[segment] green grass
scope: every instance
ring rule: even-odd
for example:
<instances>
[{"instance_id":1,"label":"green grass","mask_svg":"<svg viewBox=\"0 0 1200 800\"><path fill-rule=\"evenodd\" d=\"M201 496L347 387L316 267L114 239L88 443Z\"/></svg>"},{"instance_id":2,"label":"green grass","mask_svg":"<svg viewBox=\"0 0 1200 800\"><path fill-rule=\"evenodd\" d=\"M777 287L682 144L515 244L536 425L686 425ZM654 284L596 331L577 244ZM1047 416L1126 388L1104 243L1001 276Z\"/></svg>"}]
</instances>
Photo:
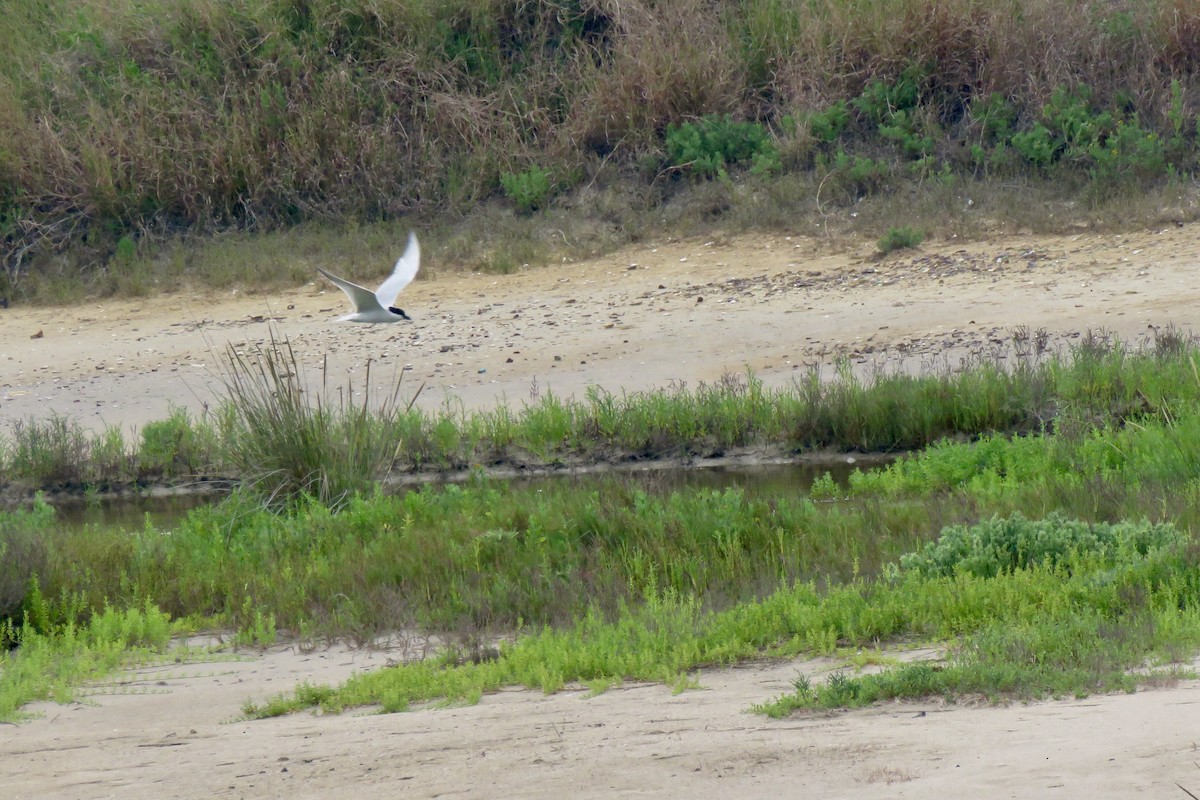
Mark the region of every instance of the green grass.
<instances>
[{"instance_id":1,"label":"green grass","mask_svg":"<svg viewBox=\"0 0 1200 800\"><path fill-rule=\"evenodd\" d=\"M131 608L147 601L175 616L203 615L264 640L280 629L305 637L348 636L364 640L400 625L472 636L526 629L553 638L591 619L588 635L609 636L602 625L665 625L640 617L648 600L680 604L694 628L726 614L746 614L806 587L805 603L858 604L850 622L805 622L801 633L738 634L726 642L730 659L766 652L821 652L895 638L963 639L962 653L1030 652L1055 639L1034 626L1018 640L1006 640L1040 608L1048 624L1069 625L1049 612L1078 616L1079 651L1103 652L1110 634L1134 648L1100 656L1111 668L1074 664L1036 674L953 660L937 669L938 693L979 692L992 675L1002 696L1025 684L1033 694L1120 689L1132 658L1187 652L1191 641L1191 536L1200 521L1200 504L1191 490L1199 469L1182 462L1200 441L1200 410L1176 413L1074 435L987 438L976 443L942 444L881 470L855 473L845 489L824 481L811 499L696 489L653 494L612 477L597 486L501 487L484 482L352 499L337 513L312 500L283 514L268 512L249 494L194 512L167 536L150 526L141 531L60 530L44 508L18 519L6 530L33 529L44 549L33 570L48 599L41 614L51 625L112 604ZM717 639L702 646L685 636L663 661L630 652L636 671L550 671L545 686L564 681L678 675L713 662ZM480 666L471 692L487 690L495 679L530 684L530 673ZM856 690L862 698L886 697L872 684ZM987 614L970 605L975 592L987 597ZM994 610L998 604L1023 609L1015 618ZM1147 628L1182 639L1129 634Z\"/></svg>"},{"instance_id":2,"label":"green grass","mask_svg":"<svg viewBox=\"0 0 1200 800\"><path fill-rule=\"evenodd\" d=\"M245 492L214 506L196 509L168 533L149 525L133 532L104 527L62 528L44 508L12 541L35 537L42 549L12 565L37 578L50 604L52 622L72 618L78 608L95 609L107 601L122 607L148 600L173 616L213 616L238 629L261 629L269 616L274 628L309 637L350 635L365 639L403 625L463 632L509 630L523 625L566 624L592 607L611 611L650 592L671 591L715 607L757 597L783 583L823 575L829 580L850 580L858 570L874 571L924 540L906 509L825 509L801 497L751 495L743 490L681 489L649 492L620 477L578 486L570 482L519 488L479 481L466 486L427 487L398 497L356 496L336 512L313 500L284 513L271 513ZM853 531L877 523L892 530L866 540Z\"/></svg>"},{"instance_id":3,"label":"green grass","mask_svg":"<svg viewBox=\"0 0 1200 800\"><path fill-rule=\"evenodd\" d=\"M485 693L509 684L554 692L569 684L636 679L675 683L686 673L765 655L832 654L840 647L860 647L894 639L960 640L947 664L920 664L895 667L877 676L839 677L820 688L800 687L796 693L758 707L777 717L798 708L860 706L891 697L957 696L963 694L1026 698L1130 689L1161 677L1130 672L1137 667L1176 660L1200 648L1200 569L1177 539L1146 551L1120 545L1110 553L1079 546L1059 563L1022 567L984 578L968 570L949 577L927 577L915 571L890 579L859 579L823 591L812 583L795 583L758 601L707 612L697 601L670 592L649 595L636 607L623 606L614 617L590 611L572 626L537 631L500 646L498 658L481 663L460 663L453 651L441 659L400 665L356 676L337 688L308 686L244 708L248 716L270 716L314 705L330 711L375 704L387 713L427 702L475 702Z\"/></svg>"},{"instance_id":4,"label":"green grass","mask_svg":"<svg viewBox=\"0 0 1200 800\"><path fill-rule=\"evenodd\" d=\"M390 393L349 403L355 387L322 385L318 391L300 391L304 368L282 339L251 351L230 350L223 359L226 401L198 420L179 410L127 440L118 429L91 435L68 417L20 421L0 443L0 468L17 487L85 489L132 483L189 481L212 476L237 479L273 504L294 502L307 493L335 505L397 472L462 470L482 466L536 466L622 462L652 458L715 456L746 447L767 448L786 456L815 450L894 452L933 446L942 440L1055 431L1064 433L1170 414L1190 404L1200 383L1195 345L1177 332L1167 330L1141 349L1095 334L1065 353L1047 354L1043 332L1014 331L1006 355L919 375L881 370L860 378L843 362L830 377L814 369L780 388L768 388L754 375L729 375L713 383L617 394L594 386L581 398L563 398L548 392L520 405L468 412L451 402L432 412L412 407L421 387L407 387L398 379Z\"/></svg>"},{"instance_id":5,"label":"green grass","mask_svg":"<svg viewBox=\"0 0 1200 800\"><path fill-rule=\"evenodd\" d=\"M119 662L120 652L160 641L167 619L202 619L232 629L239 642L263 644L281 637L366 639L401 628L438 632L456 643L436 659L360 677L340 688L313 687L247 708L256 716L316 704L332 709L375 702L392 711L431 701L472 701L504 684L553 689L579 681L595 689L630 677L690 686L697 669L765 655L825 654L896 641L938 643L947 653L937 664L892 665L878 675L847 674L761 705L766 713L863 704L891 697L947 696L1034 697L1120 690L1171 678L1198 648L1196 530L1200 528L1200 381L1193 344L1171 331L1138 353L1095 335L1061 358L1042 354L1039 335L1020 332L1013 369L978 363L961 372L922 376L878 375L862 382L844 370L829 384L810 378L784 390L769 390L751 376L700 387L617 397L596 389L577 402L547 395L518 411L369 414L367 406L313 405L288 391L286 345L229 363L246 384L203 436L180 414L143 432L139 442L161 454L220 453L230 429L252 455L283 447L300 467L279 484L267 483L285 468L246 459L256 477L225 501L197 509L169 530L63 526L48 505L0 514L0 608L11 659L42 658L22 676L62 659L65 672L37 688L24 676L18 698L41 696ZM376 424L391 432L381 453L394 460L398 441L411 464L453 465L469 458L505 459L518 449L539 460L713 451L747 444L784 441L787 447L927 445L885 468L818 480L811 492L641 488L621 477L528 486L496 484L478 476L462 486L429 486L394 497L378 490L379 467L353 448ZM80 445L63 420L53 420L48 435L25 441L21 463L37 463L27 442L105 449L105 463L119 462L121 440L109 433ZM480 642L517 633L489 659Z\"/></svg>"},{"instance_id":6,"label":"green grass","mask_svg":"<svg viewBox=\"0 0 1200 800\"><path fill-rule=\"evenodd\" d=\"M381 497L332 515L318 506L286 523L268 513L246 525L243 508L202 509L168 537L157 531L55 536L52 521L38 520L70 584L42 583L24 603L25 625L6 629L18 649L5 658L0 675L1 719L32 699L67 697L73 686L162 649L170 629L163 608L175 606L175 614L224 618L247 644L273 641L277 616L298 598L301 631L323 617L320 594L308 594L315 576L341 595L329 634L364 636L407 617L392 605L372 629L353 607L423 595L434 613L425 626L487 634L487 618L442 620L436 612L472 598L494 613L497 598L508 597L525 617L489 620L526 633L499 647L496 657L468 662L470 652L453 646L431 660L360 675L338 688L309 686L245 708L261 717L316 704L328 710L376 704L391 712L427 702L471 702L504 685L523 685L549 692L580 681L597 688L630 678L694 684L696 670L750 658L826 654L898 640L948 643L944 663L893 666L880 675L847 676L764 703L759 710L780 715L800 708L862 705L891 697L984 695L998 699L1127 690L1156 680L1200 646L1200 575L1190 537L1169 524L1087 525L1062 516L1030 521L1016 516L945 530L937 543L914 549L919 533L891 537L896 566L868 576L858 573L879 543L854 532L927 525L934 497L921 515L912 504L896 503L889 509L799 501L789 522L786 503L774 497L752 502L736 491L634 495L627 510L604 520L614 493L588 492L589 505L571 507L572 491L505 505L506 492L484 487L409 494L400 505ZM457 530L479 531L470 514L497 524L508 513L523 521L524 531L497 529L446 541ZM570 573L572 547L562 537L573 528L581 534L582 572ZM767 577L744 568L760 550L770 561ZM367 564L389 567L356 584L344 582ZM777 573L789 560L820 580ZM549 601L540 611L535 598L550 575L562 582L540 596ZM710 575L708 588L673 577ZM224 593L238 608L213 604ZM483 595L481 581L500 594ZM103 585L114 599L98 600Z\"/></svg>"}]
</instances>

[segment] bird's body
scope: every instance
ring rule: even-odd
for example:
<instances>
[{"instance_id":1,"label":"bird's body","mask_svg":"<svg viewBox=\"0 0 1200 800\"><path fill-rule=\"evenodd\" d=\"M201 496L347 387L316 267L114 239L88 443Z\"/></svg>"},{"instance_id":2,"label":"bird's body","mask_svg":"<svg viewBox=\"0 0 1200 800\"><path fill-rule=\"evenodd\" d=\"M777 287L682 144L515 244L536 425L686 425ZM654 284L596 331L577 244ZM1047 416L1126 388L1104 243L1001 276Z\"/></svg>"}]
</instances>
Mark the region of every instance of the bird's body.
<instances>
[{"instance_id":1,"label":"bird's body","mask_svg":"<svg viewBox=\"0 0 1200 800\"><path fill-rule=\"evenodd\" d=\"M339 317L339 321L366 323L391 323L412 320L403 310L391 305L397 296L416 276L420 263L420 248L415 234L410 232L406 251L395 264L392 274L373 292L363 287L333 275L318 266L318 271L341 289L351 301L355 309L352 313Z\"/></svg>"}]
</instances>

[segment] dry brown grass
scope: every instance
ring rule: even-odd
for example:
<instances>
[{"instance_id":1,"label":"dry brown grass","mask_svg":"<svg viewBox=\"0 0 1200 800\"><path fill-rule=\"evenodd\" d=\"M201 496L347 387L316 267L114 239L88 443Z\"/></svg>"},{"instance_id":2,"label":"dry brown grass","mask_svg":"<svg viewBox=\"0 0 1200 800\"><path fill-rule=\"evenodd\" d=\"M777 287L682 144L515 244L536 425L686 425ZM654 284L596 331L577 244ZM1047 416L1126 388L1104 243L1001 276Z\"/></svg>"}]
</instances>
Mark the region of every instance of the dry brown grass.
<instances>
[{"instance_id":1,"label":"dry brown grass","mask_svg":"<svg viewBox=\"0 0 1200 800\"><path fill-rule=\"evenodd\" d=\"M922 71L922 124L938 128L937 158L962 167L961 149L979 138L970 103L996 91L1009 100L1027 128L1057 86L1087 85L1099 107L1117 109L1165 136L1170 133L1171 80L1180 81L1185 143L1194 156L1200 87L1200 5L1171 0L1124 5L1098 0L951 0L726 0L583 0L567 3L490 0L274 3L267 0L89 1L18 4L8 11L0 43L0 224L0 296L39 294L33 275L89 273L103 291L149 291L154 279L134 274L113 280L106 271L130 271L128 254L186 232L280 229L302 223L349 224L472 211L499 193L499 175L537 167L551 173L562 202L576 212L593 210L622 238L637 237L639 222L683 186L676 173L661 179L665 126L722 112L772 126L788 171L810 170L814 146L804 116L915 66ZM740 207L728 190L706 190L691 222L706 224ZM505 270L548 248L525 243L480 254L480 261ZM644 190L639 202L610 202L594 189L624 183ZM850 138L868 134L860 119Z\"/></svg>"}]
</instances>

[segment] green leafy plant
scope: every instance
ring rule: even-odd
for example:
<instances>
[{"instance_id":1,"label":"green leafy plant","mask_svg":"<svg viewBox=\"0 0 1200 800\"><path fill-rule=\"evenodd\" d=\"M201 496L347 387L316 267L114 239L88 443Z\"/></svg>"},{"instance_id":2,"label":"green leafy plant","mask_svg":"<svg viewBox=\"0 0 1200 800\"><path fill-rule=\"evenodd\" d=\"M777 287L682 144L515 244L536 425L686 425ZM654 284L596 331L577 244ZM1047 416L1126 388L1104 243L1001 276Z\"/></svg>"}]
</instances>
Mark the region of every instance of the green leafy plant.
<instances>
[{"instance_id":1,"label":"green leafy plant","mask_svg":"<svg viewBox=\"0 0 1200 800\"><path fill-rule=\"evenodd\" d=\"M809 494L810 498L816 501L829 501L836 500L844 494L843 490L839 487L831 474L827 471L814 481L810 489Z\"/></svg>"},{"instance_id":2,"label":"green leafy plant","mask_svg":"<svg viewBox=\"0 0 1200 800\"><path fill-rule=\"evenodd\" d=\"M522 213L530 213L543 207L551 192L552 186L550 172L535 166L521 173L502 173L500 177L501 184L506 195Z\"/></svg>"},{"instance_id":3,"label":"green leafy plant","mask_svg":"<svg viewBox=\"0 0 1200 800\"><path fill-rule=\"evenodd\" d=\"M1111 112L1094 110L1092 106L1092 90L1085 85L1073 88L1059 87L1052 93L1050 101L1042 108L1042 117L1047 128L1054 138L1057 149L1061 150L1061 157L1070 160L1077 160L1086 157L1093 146L1104 139L1114 128L1116 120Z\"/></svg>"},{"instance_id":4,"label":"green leafy plant","mask_svg":"<svg viewBox=\"0 0 1200 800\"><path fill-rule=\"evenodd\" d=\"M1114 131L1105 137L1103 142L1097 141L1089 145L1088 152L1095 164L1088 171L1094 181L1110 184L1124 183L1128 181L1142 181L1164 175L1168 165L1166 150L1158 134L1143 128L1134 121L1117 123Z\"/></svg>"},{"instance_id":5,"label":"green leafy plant","mask_svg":"<svg viewBox=\"0 0 1200 800\"><path fill-rule=\"evenodd\" d=\"M827 107L824 111L813 113L809 118L810 130L815 138L824 143L831 143L837 140L845 130L850 120L849 108L846 100L841 100Z\"/></svg>"},{"instance_id":6,"label":"green leafy plant","mask_svg":"<svg viewBox=\"0 0 1200 800\"><path fill-rule=\"evenodd\" d=\"M877 245L878 250L882 255L900 249L916 247L924 240L925 234L921 229L909 226L891 228L878 240Z\"/></svg>"},{"instance_id":7,"label":"green leafy plant","mask_svg":"<svg viewBox=\"0 0 1200 800\"><path fill-rule=\"evenodd\" d=\"M1055 139L1048 128L1041 123L1037 123L1030 130L1016 133L1012 136L1011 143L1014 150L1029 163L1042 168L1047 168L1053 163L1061 146Z\"/></svg>"},{"instance_id":8,"label":"green leafy plant","mask_svg":"<svg viewBox=\"0 0 1200 800\"><path fill-rule=\"evenodd\" d=\"M760 173L778 169L779 158L768 132L761 124L752 122L734 122L730 116L708 115L697 121L668 125L665 135L665 143L669 164L676 168L690 170L693 174L704 178L725 177L727 166L750 164Z\"/></svg>"},{"instance_id":9,"label":"green leafy plant","mask_svg":"<svg viewBox=\"0 0 1200 800\"><path fill-rule=\"evenodd\" d=\"M11 476L42 485L80 481L89 446L87 434L78 422L64 415L55 413L45 420L30 419L14 421L7 460Z\"/></svg>"}]
</instances>

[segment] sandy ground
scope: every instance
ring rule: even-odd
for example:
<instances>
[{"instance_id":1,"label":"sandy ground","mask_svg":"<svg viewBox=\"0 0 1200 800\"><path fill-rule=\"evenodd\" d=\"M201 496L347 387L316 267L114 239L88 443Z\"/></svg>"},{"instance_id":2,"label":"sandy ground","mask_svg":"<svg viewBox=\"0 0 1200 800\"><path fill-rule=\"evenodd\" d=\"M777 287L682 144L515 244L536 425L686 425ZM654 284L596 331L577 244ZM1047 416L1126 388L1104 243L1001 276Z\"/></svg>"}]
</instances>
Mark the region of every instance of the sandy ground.
<instances>
[{"instance_id":1,"label":"sandy ground","mask_svg":"<svg viewBox=\"0 0 1200 800\"><path fill-rule=\"evenodd\" d=\"M366 357L374 357L372 388L426 385L420 405L518 406L537 393L580 394L594 384L616 392L703 381L750 367L772 386L789 381L805 366L845 353L861 366L948 363L995 348L1014 327L1045 328L1056 345L1101 328L1135 340L1166 324L1191 333L1199 295L1200 225L1122 235L1024 236L969 243L942 241L876 261L869 247L832 256L817 238L779 236L654 243L596 261L499 276L467 274L439 264L401 296L413 324L363 327L334 323L346 302L335 288L319 282L282 295L176 295L140 301L83 301L73 308L0 310L0 427L53 412L70 414L90 426L137 427L178 405L199 413L213 398L223 348L263 342L271 323L291 341L313 382L327 362L330 384L363 387ZM1011 706L890 705L862 712L771 720L748 713L748 706L785 692L800 671L821 678L833 665L812 660L701 673L703 689L674 696L663 686L629 685L592 698L577 690L549 696L514 689L486 697L476 706L395 714L298 715L250 723L239 719L241 705L308 681L330 682L382 664L396 653L337 649L306 653L283 647L236 662L220 661L129 673L80 704L40 706L38 720L0 727L0 785L3 798L325 798L350 789L357 798L412 797L796 797L1187 797L1181 786L1200 796L1200 682L1134 694Z\"/></svg>"},{"instance_id":2,"label":"sandy ground","mask_svg":"<svg viewBox=\"0 0 1200 800\"><path fill-rule=\"evenodd\" d=\"M240 718L242 704L292 687L300 681L329 682L384 664L390 652L327 650L307 653L281 647L243 661L177 665L128 673L79 704L33 706L43 717L17 726L0 726L0 782L6 799L330 798L348 790L356 800L404 797L519 798L732 798L1092 798L1185 797L1178 784L1200 794L1197 744L1200 685L1193 681L1162 690L1006 707L896 703L859 712L799 715L776 721L748 712L750 705L786 692L800 672L822 680L835 665L819 661L761 664L699 673L702 688L675 695L664 685L629 684L593 697L579 688L550 695L514 689L487 696L477 705L383 715L367 712L322 716L306 713L252 722Z\"/></svg>"},{"instance_id":3,"label":"sandy ground","mask_svg":"<svg viewBox=\"0 0 1200 800\"><path fill-rule=\"evenodd\" d=\"M479 408L506 402L516 408L538 392L580 396L591 384L619 392L683 382L691 386L750 368L772 385L787 382L809 363L829 363L840 352L863 365L903 363L913 368L991 349L1015 327L1045 328L1057 343L1101 327L1132 339L1172 322L1189 332L1200 286L1193 278L1200 248L1200 225L1118 236L1018 237L979 243L939 242L876 261L870 244L855 252L829 256L821 241L794 235L649 244L599 260L525 271L511 276L472 274L434 264L435 278L416 281L400 301L416 322L368 327L334 322L347 308L343 294L323 280L282 295L180 294L135 301L80 302L76 307L0 310L0 431L22 418L65 412L94 428L117 424L126 428L164 417L172 403L198 413L213 399L226 346L264 343L272 326L292 343L311 384L319 385L324 363L328 385L363 390L367 358L373 359L372 391L387 391L401 378L405 398L424 383L419 405Z\"/></svg>"}]
</instances>

